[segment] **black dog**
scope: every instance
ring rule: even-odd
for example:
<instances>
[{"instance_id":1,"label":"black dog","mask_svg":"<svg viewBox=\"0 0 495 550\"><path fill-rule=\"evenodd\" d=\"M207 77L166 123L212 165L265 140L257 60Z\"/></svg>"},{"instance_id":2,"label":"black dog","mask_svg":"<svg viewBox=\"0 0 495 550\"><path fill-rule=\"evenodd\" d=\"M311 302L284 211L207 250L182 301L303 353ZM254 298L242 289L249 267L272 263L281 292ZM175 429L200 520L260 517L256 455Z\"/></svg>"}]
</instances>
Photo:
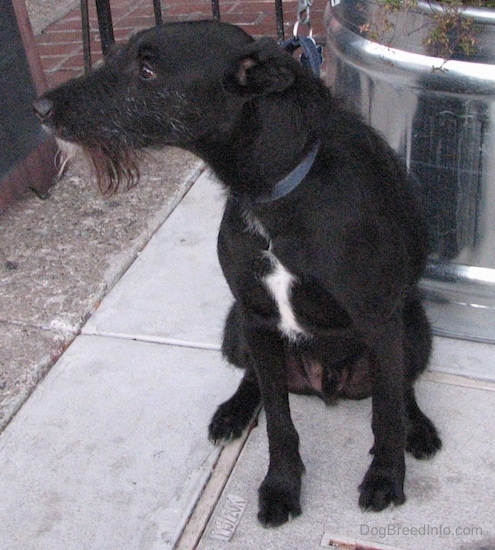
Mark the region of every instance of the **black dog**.
<instances>
[{"instance_id":1,"label":"black dog","mask_svg":"<svg viewBox=\"0 0 495 550\"><path fill-rule=\"evenodd\" d=\"M404 502L405 449L419 459L431 456L442 446L434 426L417 406L412 383L427 365L431 342L430 329L415 287L425 265L427 250L426 229L404 168L384 141L355 116L342 110L322 82L268 38L256 42L238 27L211 21L165 25L136 35L125 47L112 53L106 64L87 76L66 83L35 102L36 114L59 138L82 145L92 158L104 190L111 193L122 181L132 185L137 175L136 151L148 146L176 145L196 153L211 165L229 192L218 243L221 266L235 299L226 323L223 350L229 360L246 371L235 396L219 407L210 424L210 437L217 442L239 437L262 402L266 412L270 459L268 473L259 490L259 520L265 525L279 525L301 512L299 500L303 465L298 449L298 435L291 420L287 391L315 393L328 402L339 396L350 398L372 397L373 460L360 487L360 507L377 510Z\"/></svg>"}]
</instances>

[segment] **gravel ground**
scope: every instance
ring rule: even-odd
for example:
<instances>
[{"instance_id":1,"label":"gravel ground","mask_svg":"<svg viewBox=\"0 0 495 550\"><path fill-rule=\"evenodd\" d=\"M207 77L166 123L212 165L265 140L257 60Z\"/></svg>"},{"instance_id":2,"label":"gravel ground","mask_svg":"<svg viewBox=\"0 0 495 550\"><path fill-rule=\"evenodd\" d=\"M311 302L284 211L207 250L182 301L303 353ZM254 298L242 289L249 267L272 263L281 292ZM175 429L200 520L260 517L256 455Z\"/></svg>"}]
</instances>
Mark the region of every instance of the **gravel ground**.
<instances>
[{"instance_id":1,"label":"gravel ground","mask_svg":"<svg viewBox=\"0 0 495 550\"><path fill-rule=\"evenodd\" d=\"M76 0L25 0L26 5L31 22L34 34L37 35L51 23L57 20L63 16L75 6L80 3Z\"/></svg>"},{"instance_id":2,"label":"gravel ground","mask_svg":"<svg viewBox=\"0 0 495 550\"><path fill-rule=\"evenodd\" d=\"M149 156L143 164L141 182L138 187L105 200L97 192L88 166L81 160L75 162L44 201L29 192L9 208L0 218L0 430L5 426L56 360L79 332L84 323L97 307L102 299L136 258L139 252L165 220L204 166L197 158L176 149L168 149Z\"/></svg>"}]
</instances>

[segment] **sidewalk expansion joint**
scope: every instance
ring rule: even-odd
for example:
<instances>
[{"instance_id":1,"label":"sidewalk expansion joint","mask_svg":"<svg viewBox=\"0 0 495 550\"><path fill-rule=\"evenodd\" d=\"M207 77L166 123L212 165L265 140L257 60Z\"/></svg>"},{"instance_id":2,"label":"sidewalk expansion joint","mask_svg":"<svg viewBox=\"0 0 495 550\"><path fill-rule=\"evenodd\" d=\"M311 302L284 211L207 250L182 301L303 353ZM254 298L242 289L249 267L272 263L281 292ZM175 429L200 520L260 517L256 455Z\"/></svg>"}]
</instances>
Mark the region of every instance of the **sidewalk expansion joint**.
<instances>
[{"instance_id":1,"label":"sidewalk expansion joint","mask_svg":"<svg viewBox=\"0 0 495 550\"><path fill-rule=\"evenodd\" d=\"M83 329L81 332L81 336L87 336L116 339L127 340L145 343L164 345L175 347L181 347L195 349L199 349L211 351L220 351L221 347L220 343L216 344L202 343L193 342L172 338L157 336L153 336L137 335L121 333L116 333L109 331L92 331Z\"/></svg>"}]
</instances>

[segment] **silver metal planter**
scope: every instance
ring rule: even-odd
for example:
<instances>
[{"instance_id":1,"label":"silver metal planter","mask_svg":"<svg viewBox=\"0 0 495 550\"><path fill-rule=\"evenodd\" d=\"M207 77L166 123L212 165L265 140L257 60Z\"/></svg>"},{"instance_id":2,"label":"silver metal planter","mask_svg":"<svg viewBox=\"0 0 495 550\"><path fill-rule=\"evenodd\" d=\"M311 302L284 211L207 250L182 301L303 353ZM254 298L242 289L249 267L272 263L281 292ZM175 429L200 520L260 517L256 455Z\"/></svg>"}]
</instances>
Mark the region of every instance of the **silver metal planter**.
<instances>
[{"instance_id":1,"label":"silver metal planter","mask_svg":"<svg viewBox=\"0 0 495 550\"><path fill-rule=\"evenodd\" d=\"M336 95L341 96L349 107L361 113L365 120L381 132L391 145L405 160L421 188L430 225L433 251L422 285L426 306L436 333L466 339L495 342L495 9L468 9L465 14L475 18L479 39L476 53L467 60L458 52L447 63L423 42L433 23L432 12L441 8L433 2L419 2L418 8L399 15L394 23L394 35L390 47L364 39L359 30L374 17L377 7L376 0L332 0L325 11L329 50L327 57L327 78Z\"/></svg>"}]
</instances>

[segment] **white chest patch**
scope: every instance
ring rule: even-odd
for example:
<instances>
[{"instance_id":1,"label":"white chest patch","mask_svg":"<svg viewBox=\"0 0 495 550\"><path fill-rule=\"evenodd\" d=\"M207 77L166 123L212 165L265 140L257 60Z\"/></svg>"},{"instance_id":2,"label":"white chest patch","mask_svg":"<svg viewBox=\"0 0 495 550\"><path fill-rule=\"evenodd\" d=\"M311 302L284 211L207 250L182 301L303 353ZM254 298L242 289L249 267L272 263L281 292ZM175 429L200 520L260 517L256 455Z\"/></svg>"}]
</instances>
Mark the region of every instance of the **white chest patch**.
<instances>
[{"instance_id":1,"label":"white chest patch","mask_svg":"<svg viewBox=\"0 0 495 550\"><path fill-rule=\"evenodd\" d=\"M271 250L271 241L267 232L259 220L252 216L246 216L246 221L249 232L257 233L267 240L269 244L268 250L264 253L265 257L269 259L273 270L261 280L276 303L280 317L278 328L285 337L292 341L296 341L302 337L307 337L308 335L304 329L298 323L294 313L290 299L292 288L297 279L278 259Z\"/></svg>"},{"instance_id":2,"label":"white chest patch","mask_svg":"<svg viewBox=\"0 0 495 550\"><path fill-rule=\"evenodd\" d=\"M306 333L297 321L290 301L291 290L293 285L297 280L295 276L286 269L283 265L269 249L265 254L270 261L273 268L272 272L263 278L263 282L275 301L279 310L280 320L278 326L279 330L291 341L295 341L302 337L306 336Z\"/></svg>"}]
</instances>

